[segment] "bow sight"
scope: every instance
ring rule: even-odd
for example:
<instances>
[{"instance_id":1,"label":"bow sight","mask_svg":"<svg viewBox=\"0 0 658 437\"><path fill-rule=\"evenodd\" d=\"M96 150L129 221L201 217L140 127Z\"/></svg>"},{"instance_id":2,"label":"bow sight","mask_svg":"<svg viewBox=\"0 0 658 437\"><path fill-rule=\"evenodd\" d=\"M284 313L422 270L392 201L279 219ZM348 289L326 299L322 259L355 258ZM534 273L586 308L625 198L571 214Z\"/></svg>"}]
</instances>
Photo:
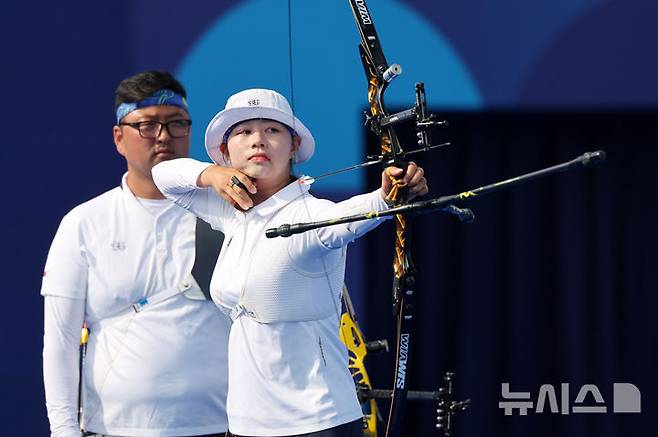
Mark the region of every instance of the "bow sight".
<instances>
[{"instance_id":1,"label":"bow sight","mask_svg":"<svg viewBox=\"0 0 658 437\"><path fill-rule=\"evenodd\" d=\"M365 124L375 135L380 136L385 128L414 118L418 149L401 153L404 156L423 151L427 151L440 146L431 144L431 131L434 127L448 124L446 120L436 121L436 114L428 113L426 101L424 83L420 82L415 85L416 102L415 107L389 115L370 115L366 110L365 115ZM402 70L399 64L395 64L397 73L393 76L388 81L400 74ZM382 77L386 78L386 71Z\"/></svg>"}]
</instances>

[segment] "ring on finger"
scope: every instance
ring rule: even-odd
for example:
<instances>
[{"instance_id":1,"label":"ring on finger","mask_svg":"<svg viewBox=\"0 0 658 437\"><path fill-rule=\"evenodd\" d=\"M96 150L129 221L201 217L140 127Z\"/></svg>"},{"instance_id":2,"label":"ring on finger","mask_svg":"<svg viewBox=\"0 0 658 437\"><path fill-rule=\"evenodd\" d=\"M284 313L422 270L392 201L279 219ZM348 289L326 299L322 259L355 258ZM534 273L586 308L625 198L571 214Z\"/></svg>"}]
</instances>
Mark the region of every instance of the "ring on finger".
<instances>
[{"instance_id":1,"label":"ring on finger","mask_svg":"<svg viewBox=\"0 0 658 437\"><path fill-rule=\"evenodd\" d=\"M242 183L238 177L234 175L234 176L231 177L232 184L231 187L233 188L236 186L240 187L242 190L247 191L248 191L247 187Z\"/></svg>"}]
</instances>

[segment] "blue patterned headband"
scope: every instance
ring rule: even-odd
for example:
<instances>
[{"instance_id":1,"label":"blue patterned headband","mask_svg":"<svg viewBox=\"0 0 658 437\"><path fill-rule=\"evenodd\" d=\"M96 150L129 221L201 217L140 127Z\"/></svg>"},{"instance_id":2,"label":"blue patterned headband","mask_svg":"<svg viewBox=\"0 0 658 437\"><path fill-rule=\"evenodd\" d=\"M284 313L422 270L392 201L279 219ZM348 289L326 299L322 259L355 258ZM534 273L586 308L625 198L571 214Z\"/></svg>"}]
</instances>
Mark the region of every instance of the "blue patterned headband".
<instances>
[{"instance_id":1,"label":"blue patterned headband","mask_svg":"<svg viewBox=\"0 0 658 437\"><path fill-rule=\"evenodd\" d=\"M138 102L122 103L118 106L116 111L117 123L123 118L131 112L138 109L150 106L163 105L167 105L178 106L188 112L188 107L186 98L179 94L169 89L162 89L157 91L150 96Z\"/></svg>"}]
</instances>

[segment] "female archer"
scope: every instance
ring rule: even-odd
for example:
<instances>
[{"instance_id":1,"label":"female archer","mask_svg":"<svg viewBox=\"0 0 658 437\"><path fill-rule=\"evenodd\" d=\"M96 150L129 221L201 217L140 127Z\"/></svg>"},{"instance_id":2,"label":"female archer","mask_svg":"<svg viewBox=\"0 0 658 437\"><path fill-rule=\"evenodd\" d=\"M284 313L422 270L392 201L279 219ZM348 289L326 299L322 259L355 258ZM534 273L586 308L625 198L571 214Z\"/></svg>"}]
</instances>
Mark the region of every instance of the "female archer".
<instances>
[{"instance_id":1,"label":"female archer","mask_svg":"<svg viewBox=\"0 0 658 437\"><path fill-rule=\"evenodd\" d=\"M273 90L249 89L230 96L224 109L213 118L206 130L205 145L214 165L184 158L157 164L153 170L154 180L163 194L225 234L224 244L211 281L211 294L215 303L233 319L229 342L229 388L227 406L230 433L237 436L362 436L362 414L351 375L347 367L347 349L339 339L340 297L344 277L347 245L378 225L384 219L373 219L323 228L285 238L267 239L264 230L286 223L309 222L388 208L385 198L392 187L391 177L400 178L407 187L407 200L429 192L423 170L411 162L405 169L389 167L382 173L381 188L338 203L316 198L308 192L309 183L291 176L291 164L305 162L313 155L315 144L312 134L293 113L286 99Z\"/></svg>"}]
</instances>

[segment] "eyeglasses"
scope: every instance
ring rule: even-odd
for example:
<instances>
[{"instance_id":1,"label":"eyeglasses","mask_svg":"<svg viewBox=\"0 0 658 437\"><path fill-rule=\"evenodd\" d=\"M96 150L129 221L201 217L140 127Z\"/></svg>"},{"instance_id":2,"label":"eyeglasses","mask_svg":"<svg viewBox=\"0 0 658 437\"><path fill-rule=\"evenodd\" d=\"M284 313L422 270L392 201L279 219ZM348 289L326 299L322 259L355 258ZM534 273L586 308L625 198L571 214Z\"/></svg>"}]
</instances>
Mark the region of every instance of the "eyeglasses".
<instances>
[{"instance_id":1,"label":"eyeglasses","mask_svg":"<svg viewBox=\"0 0 658 437\"><path fill-rule=\"evenodd\" d=\"M132 123L119 123L119 126L129 126L135 129L137 129L141 137L147 139L154 139L160 136L163 127L165 127L169 135L173 138L183 138L188 136L190 131L190 127L192 123L190 119L177 119L164 123L152 120Z\"/></svg>"}]
</instances>

